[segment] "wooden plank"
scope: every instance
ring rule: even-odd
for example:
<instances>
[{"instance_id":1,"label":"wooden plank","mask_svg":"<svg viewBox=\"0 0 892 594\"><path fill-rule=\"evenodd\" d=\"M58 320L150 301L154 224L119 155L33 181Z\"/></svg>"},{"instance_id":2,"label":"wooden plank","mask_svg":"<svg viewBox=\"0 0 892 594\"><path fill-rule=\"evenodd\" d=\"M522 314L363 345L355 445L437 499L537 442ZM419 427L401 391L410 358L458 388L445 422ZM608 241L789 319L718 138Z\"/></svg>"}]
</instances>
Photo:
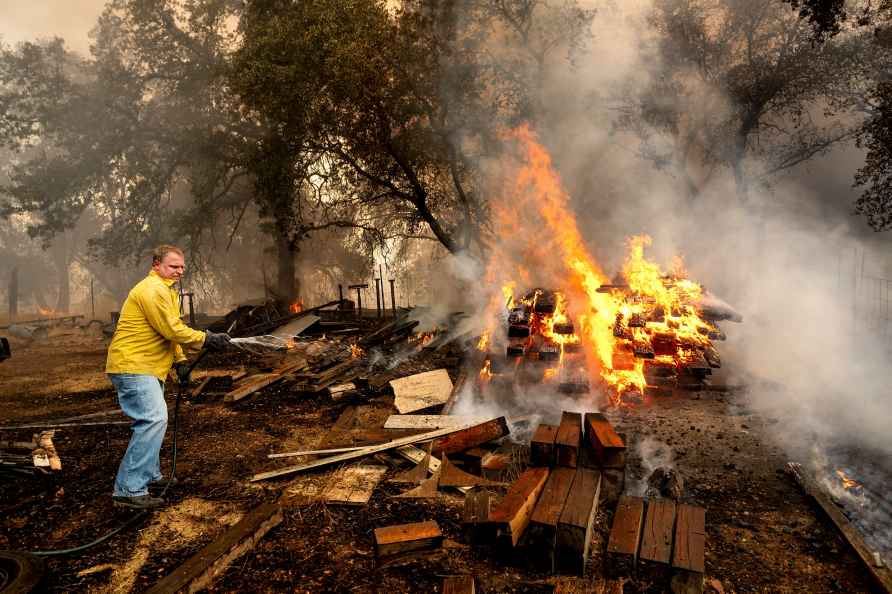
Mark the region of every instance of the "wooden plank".
<instances>
[{"instance_id":1,"label":"wooden plank","mask_svg":"<svg viewBox=\"0 0 892 594\"><path fill-rule=\"evenodd\" d=\"M458 453L508 435L510 431L507 421L504 416L484 422L476 423L460 429L451 431L444 437L437 439L434 443L433 448L434 454L449 454Z\"/></svg>"},{"instance_id":2,"label":"wooden plank","mask_svg":"<svg viewBox=\"0 0 892 594\"><path fill-rule=\"evenodd\" d=\"M641 543L639 551L639 572L643 572L653 580L669 579L671 572L671 561L675 523L675 502L669 499L650 499L648 503L642 533Z\"/></svg>"},{"instance_id":3,"label":"wooden plank","mask_svg":"<svg viewBox=\"0 0 892 594\"><path fill-rule=\"evenodd\" d=\"M588 561L593 528L599 501L601 481L601 472L592 469L578 468L564 507L558 522L556 541L556 564L559 572L583 574Z\"/></svg>"},{"instance_id":4,"label":"wooden plank","mask_svg":"<svg viewBox=\"0 0 892 594\"><path fill-rule=\"evenodd\" d=\"M360 465L342 469L334 474L322 495L322 499L325 503L339 505L363 505L367 504L374 490L383 478L387 471L387 467L376 465Z\"/></svg>"},{"instance_id":5,"label":"wooden plank","mask_svg":"<svg viewBox=\"0 0 892 594\"><path fill-rule=\"evenodd\" d=\"M462 576L451 576L443 578L442 594L475 594L475 584L474 577L470 575L466 575Z\"/></svg>"},{"instance_id":6,"label":"wooden plank","mask_svg":"<svg viewBox=\"0 0 892 594\"><path fill-rule=\"evenodd\" d=\"M277 458L294 457L325 454L340 453L360 450L367 446L357 446L353 447L333 448L328 449L308 450L268 454L267 458L273 459Z\"/></svg>"},{"instance_id":7,"label":"wooden plank","mask_svg":"<svg viewBox=\"0 0 892 594\"><path fill-rule=\"evenodd\" d=\"M232 391L225 396L224 401L228 403L236 402L283 379L290 372L305 368L307 363L302 360L277 369L274 373L256 381L252 381L245 385Z\"/></svg>"},{"instance_id":8,"label":"wooden plank","mask_svg":"<svg viewBox=\"0 0 892 594\"><path fill-rule=\"evenodd\" d=\"M452 393L453 385L446 369L435 370L393 380L389 382L395 396L394 405L400 414L405 414L446 403Z\"/></svg>"},{"instance_id":9,"label":"wooden plank","mask_svg":"<svg viewBox=\"0 0 892 594\"><path fill-rule=\"evenodd\" d=\"M623 439L618 435L607 418L602 413L585 413L585 435L588 443L592 448L599 464L605 468L621 468L625 466L626 446Z\"/></svg>"},{"instance_id":10,"label":"wooden plank","mask_svg":"<svg viewBox=\"0 0 892 594\"><path fill-rule=\"evenodd\" d=\"M328 394L334 402L350 395L354 395L358 393L356 385L353 383L345 383L331 386L327 388Z\"/></svg>"},{"instance_id":11,"label":"wooden plank","mask_svg":"<svg viewBox=\"0 0 892 594\"><path fill-rule=\"evenodd\" d=\"M539 467L526 469L511 486L505 496L490 513L490 520L495 526L497 539L503 541L509 548L517 545L531 518L536 501L543 488L550 473L549 468Z\"/></svg>"},{"instance_id":12,"label":"wooden plank","mask_svg":"<svg viewBox=\"0 0 892 594\"><path fill-rule=\"evenodd\" d=\"M672 567L676 574L672 577L673 591L689 594L697 594L703 590L705 566L705 509L695 506L680 504L677 507L675 535L672 560Z\"/></svg>"},{"instance_id":13,"label":"wooden plank","mask_svg":"<svg viewBox=\"0 0 892 594\"><path fill-rule=\"evenodd\" d=\"M793 463L788 463L786 468L803 490L823 511L843 536L858 556L879 585L888 593L892 593L892 570L887 566L877 567L874 559L873 552L867 545L858 531L849 522L840 510L816 483L809 477L804 474L800 465Z\"/></svg>"},{"instance_id":14,"label":"wooden plank","mask_svg":"<svg viewBox=\"0 0 892 594\"><path fill-rule=\"evenodd\" d=\"M530 447L531 466L554 466L556 461L555 438L558 430L557 426L545 424L540 424L537 428L531 440Z\"/></svg>"},{"instance_id":15,"label":"wooden plank","mask_svg":"<svg viewBox=\"0 0 892 594\"><path fill-rule=\"evenodd\" d=\"M628 577L634 573L643 522L644 508L644 500L639 497L622 495L619 500L614 516L606 551L607 555L607 561L606 566L614 578L623 577Z\"/></svg>"},{"instance_id":16,"label":"wooden plank","mask_svg":"<svg viewBox=\"0 0 892 594\"><path fill-rule=\"evenodd\" d=\"M556 433L555 438L556 461L557 465L575 468L578 464L582 430L582 416L580 413L568 412L562 412L561 422Z\"/></svg>"},{"instance_id":17,"label":"wooden plank","mask_svg":"<svg viewBox=\"0 0 892 594\"><path fill-rule=\"evenodd\" d=\"M528 529L527 543L531 552L529 557L534 564L551 572L554 572L557 528L558 522L571 488L576 473L576 469L559 467L551 472L533 511Z\"/></svg>"},{"instance_id":18,"label":"wooden plank","mask_svg":"<svg viewBox=\"0 0 892 594\"><path fill-rule=\"evenodd\" d=\"M281 522L283 517L282 508L277 504L264 503L246 514L244 518L148 590L149 594L165 594L177 592L195 592L207 588L218 575L222 574L224 570L232 561L251 549L268 531Z\"/></svg>"},{"instance_id":19,"label":"wooden plank","mask_svg":"<svg viewBox=\"0 0 892 594\"><path fill-rule=\"evenodd\" d=\"M443 536L435 520L421 522L376 528L374 534L376 553L379 558L420 550L431 550L441 547Z\"/></svg>"},{"instance_id":20,"label":"wooden plank","mask_svg":"<svg viewBox=\"0 0 892 594\"><path fill-rule=\"evenodd\" d=\"M406 445L412 445L454 433L475 428L471 427L466 427L442 429L402 438L382 444L372 446L359 450L320 459L297 465L257 474L251 477L250 481L255 482L272 478L296 473L311 469L353 460L369 455L390 450ZM502 416L501 423L508 425Z\"/></svg>"},{"instance_id":21,"label":"wooden plank","mask_svg":"<svg viewBox=\"0 0 892 594\"><path fill-rule=\"evenodd\" d=\"M466 494L462 522L463 531L468 542L474 544L486 542L490 538L489 529L490 525L489 520L490 516L491 498L489 493L486 489L478 487L472 489Z\"/></svg>"},{"instance_id":22,"label":"wooden plank","mask_svg":"<svg viewBox=\"0 0 892 594\"><path fill-rule=\"evenodd\" d=\"M385 421L384 429L417 429L430 430L484 422L490 417L475 415L392 415Z\"/></svg>"},{"instance_id":23,"label":"wooden plank","mask_svg":"<svg viewBox=\"0 0 892 594\"><path fill-rule=\"evenodd\" d=\"M462 390L468 379L469 375L467 369L462 369L459 373L457 380L454 385L449 398L441 410L443 415L449 415L454 407ZM474 377L478 377L476 373Z\"/></svg>"}]
</instances>

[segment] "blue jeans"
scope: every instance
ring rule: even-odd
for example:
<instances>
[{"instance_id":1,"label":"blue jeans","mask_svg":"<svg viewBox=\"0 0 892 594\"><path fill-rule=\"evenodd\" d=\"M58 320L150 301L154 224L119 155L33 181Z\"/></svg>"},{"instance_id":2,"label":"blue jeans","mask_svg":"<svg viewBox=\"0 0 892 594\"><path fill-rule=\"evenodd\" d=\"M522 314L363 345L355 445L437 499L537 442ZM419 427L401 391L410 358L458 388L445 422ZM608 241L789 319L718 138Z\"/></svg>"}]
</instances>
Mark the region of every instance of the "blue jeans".
<instances>
[{"instance_id":1,"label":"blue jeans","mask_svg":"<svg viewBox=\"0 0 892 594\"><path fill-rule=\"evenodd\" d=\"M124 413L134 421L131 425L132 435L127 449L118 469L114 487L114 496L130 497L148 494L148 483L162 478L160 470L160 451L168 421L168 414L161 381L156 376L139 374L109 374L109 378L116 389L119 403Z\"/></svg>"}]
</instances>

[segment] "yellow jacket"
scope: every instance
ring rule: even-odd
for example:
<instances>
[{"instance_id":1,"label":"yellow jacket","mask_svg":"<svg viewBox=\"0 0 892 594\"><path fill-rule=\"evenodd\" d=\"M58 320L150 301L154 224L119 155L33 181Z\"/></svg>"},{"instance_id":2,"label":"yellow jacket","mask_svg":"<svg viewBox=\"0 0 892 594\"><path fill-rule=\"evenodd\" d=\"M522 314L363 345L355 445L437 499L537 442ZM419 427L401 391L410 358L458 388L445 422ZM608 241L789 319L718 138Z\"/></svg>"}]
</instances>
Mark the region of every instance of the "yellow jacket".
<instances>
[{"instance_id":1,"label":"yellow jacket","mask_svg":"<svg viewBox=\"0 0 892 594\"><path fill-rule=\"evenodd\" d=\"M153 271L133 287L123 305L116 329L108 351L106 373L121 373L154 375L163 381L174 362L178 362L186 359L180 344L186 344L201 347L205 339L205 333L191 329L180 319L178 293L171 287L176 281L163 279Z\"/></svg>"}]
</instances>

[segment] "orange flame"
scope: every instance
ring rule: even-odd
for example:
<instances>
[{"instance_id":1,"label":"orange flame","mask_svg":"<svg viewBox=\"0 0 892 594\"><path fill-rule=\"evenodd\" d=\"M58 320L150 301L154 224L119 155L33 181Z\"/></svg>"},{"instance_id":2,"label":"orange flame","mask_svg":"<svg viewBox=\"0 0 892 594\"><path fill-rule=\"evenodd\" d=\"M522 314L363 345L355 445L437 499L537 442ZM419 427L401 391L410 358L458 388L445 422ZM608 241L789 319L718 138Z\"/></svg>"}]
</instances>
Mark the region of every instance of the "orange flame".
<instances>
[{"instance_id":1,"label":"orange flame","mask_svg":"<svg viewBox=\"0 0 892 594\"><path fill-rule=\"evenodd\" d=\"M486 359L479 373L480 381L488 382L492 378L491 363L491 359Z\"/></svg>"},{"instance_id":2,"label":"orange flame","mask_svg":"<svg viewBox=\"0 0 892 594\"><path fill-rule=\"evenodd\" d=\"M365 351L360 347L356 344L351 344L350 346L351 358L355 359L365 356Z\"/></svg>"},{"instance_id":3,"label":"orange flame","mask_svg":"<svg viewBox=\"0 0 892 594\"><path fill-rule=\"evenodd\" d=\"M849 490L861 487L860 483L850 478L840 469L836 469L835 472L840 479L844 488Z\"/></svg>"},{"instance_id":4,"label":"orange flame","mask_svg":"<svg viewBox=\"0 0 892 594\"><path fill-rule=\"evenodd\" d=\"M297 300L289 306L289 311L292 313L299 313L303 311L304 305L302 300Z\"/></svg>"},{"instance_id":5,"label":"orange flame","mask_svg":"<svg viewBox=\"0 0 892 594\"><path fill-rule=\"evenodd\" d=\"M708 333L715 328L700 318L696 305L702 294L701 286L686 279L683 263L677 258L671 274L664 273L658 265L645 257L644 251L652 239L643 235L628 239L628 254L621 270L626 286L608 285L608 278L589 252L578 226L566 193L546 151L537 141L526 124L505 135L516 144L517 154L504 160L499 187L503 190L493 203L494 230L489 245L490 259L485 275L485 283L503 287L501 294L493 296L487 308L487 319L496 319L501 308L517 305L533 312L541 293L535 293L518 303L513 296L518 280L531 286L542 276L553 283L555 278L561 279L553 314L532 313L530 322L531 333L538 333L548 342L559 345L561 362L568 345L580 343L589 368L609 386L613 403L620 404L624 392L642 393L646 385L643 356L656 357L654 344L661 344L661 355L680 362L693 355L691 350L709 345ZM478 348L486 347L494 328L490 326L481 338Z\"/></svg>"}]
</instances>

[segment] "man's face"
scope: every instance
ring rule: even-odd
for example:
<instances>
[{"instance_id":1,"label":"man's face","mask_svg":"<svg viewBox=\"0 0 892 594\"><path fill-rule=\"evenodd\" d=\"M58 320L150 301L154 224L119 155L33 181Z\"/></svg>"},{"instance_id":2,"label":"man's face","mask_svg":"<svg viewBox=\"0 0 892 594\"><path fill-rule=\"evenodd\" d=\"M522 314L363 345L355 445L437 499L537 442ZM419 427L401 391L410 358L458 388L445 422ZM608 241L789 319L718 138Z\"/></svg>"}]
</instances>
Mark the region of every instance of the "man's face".
<instances>
[{"instance_id":1,"label":"man's face","mask_svg":"<svg viewBox=\"0 0 892 594\"><path fill-rule=\"evenodd\" d=\"M152 269L162 278L166 280L174 280L178 281L183 275L185 269L185 265L183 256L175 252L168 252L163 258L160 263L153 263Z\"/></svg>"}]
</instances>

